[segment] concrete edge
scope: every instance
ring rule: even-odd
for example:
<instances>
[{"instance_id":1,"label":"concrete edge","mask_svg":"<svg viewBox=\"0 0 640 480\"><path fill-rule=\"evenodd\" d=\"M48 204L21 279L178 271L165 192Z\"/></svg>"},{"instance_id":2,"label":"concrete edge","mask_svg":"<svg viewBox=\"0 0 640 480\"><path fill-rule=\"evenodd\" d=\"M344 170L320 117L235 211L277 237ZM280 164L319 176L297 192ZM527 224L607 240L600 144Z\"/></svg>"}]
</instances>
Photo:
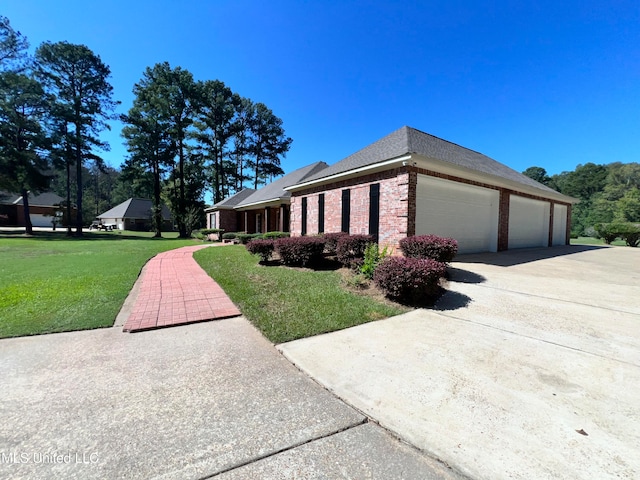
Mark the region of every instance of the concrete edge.
<instances>
[{"instance_id":1,"label":"concrete edge","mask_svg":"<svg viewBox=\"0 0 640 480\"><path fill-rule=\"evenodd\" d=\"M121 308L114 320L113 328L119 328L123 327L131 314L140 290L144 272L148 264L155 256L148 259L142 267L135 282L125 300L123 303Z\"/></svg>"}]
</instances>

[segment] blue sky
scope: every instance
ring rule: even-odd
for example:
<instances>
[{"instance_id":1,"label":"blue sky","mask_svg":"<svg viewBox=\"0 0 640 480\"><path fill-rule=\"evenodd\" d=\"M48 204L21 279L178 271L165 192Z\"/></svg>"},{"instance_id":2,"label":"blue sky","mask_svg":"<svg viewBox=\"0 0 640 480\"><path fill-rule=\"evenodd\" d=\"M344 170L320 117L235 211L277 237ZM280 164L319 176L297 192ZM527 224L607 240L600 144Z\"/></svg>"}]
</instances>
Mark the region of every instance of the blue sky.
<instances>
[{"instance_id":1,"label":"blue sky","mask_svg":"<svg viewBox=\"0 0 640 480\"><path fill-rule=\"evenodd\" d=\"M115 98L123 103L118 110L124 114L132 104L132 88L146 67L164 61L190 70L198 80L219 79L239 94L266 104L282 121L294 144L281 164L286 172L316 161L334 163L406 124L485 154L520 171L534 165L543 167L551 174L573 169L580 163L640 162L640 3L636 1L418 1L384 2L366 1L128 0L79 1L63 0L0 0L0 13L8 17L14 27L28 37L33 49L44 40L86 44L111 67ZM114 122L113 131L103 135L113 149L104 155L110 165L119 166L127 154L119 134L121 125Z\"/></svg>"}]
</instances>

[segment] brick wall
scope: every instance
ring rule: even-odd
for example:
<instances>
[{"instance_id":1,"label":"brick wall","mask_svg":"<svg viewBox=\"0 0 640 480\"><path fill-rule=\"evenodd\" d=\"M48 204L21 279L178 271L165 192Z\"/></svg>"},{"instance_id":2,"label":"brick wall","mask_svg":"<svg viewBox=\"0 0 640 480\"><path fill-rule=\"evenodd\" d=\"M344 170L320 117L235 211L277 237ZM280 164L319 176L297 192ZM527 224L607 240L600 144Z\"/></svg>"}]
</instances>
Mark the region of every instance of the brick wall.
<instances>
[{"instance_id":1,"label":"brick wall","mask_svg":"<svg viewBox=\"0 0 640 480\"><path fill-rule=\"evenodd\" d=\"M293 193L291 200L291 231L293 236L299 236L301 232L301 198L307 197L307 235L318 234L318 197L321 192L325 194L324 232L341 232L342 200L342 190L349 188L351 192L350 211L350 234L369 234L369 200L370 184L380 183L379 244L398 248L399 240L407 236L409 219L410 175L406 168L399 168L338 182ZM415 199L415 186L416 178L414 173L413 185L413 195ZM415 203L414 199L413 217L415 226Z\"/></svg>"}]
</instances>

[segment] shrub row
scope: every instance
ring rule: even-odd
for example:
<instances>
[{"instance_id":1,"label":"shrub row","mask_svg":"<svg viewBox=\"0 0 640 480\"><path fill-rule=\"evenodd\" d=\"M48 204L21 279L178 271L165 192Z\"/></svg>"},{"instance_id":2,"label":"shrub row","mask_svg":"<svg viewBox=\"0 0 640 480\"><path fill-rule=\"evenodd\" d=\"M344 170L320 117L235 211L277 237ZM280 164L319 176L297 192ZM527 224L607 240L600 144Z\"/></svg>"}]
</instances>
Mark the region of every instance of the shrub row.
<instances>
[{"instance_id":1,"label":"shrub row","mask_svg":"<svg viewBox=\"0 0 640 480\"><path fill-rule=\"evenodd\" d=\"M288 266L307 266L319 262L323 257L324 245L324 240L320 237L312 237L305 236L299 237L282 238L275 241L275 249L280 257L282 263Z\"/></svg>"},{"instance_id":2,"label":"shrub row","mask_svg":"<svg viewBox=\"0 0 640 480\"><path fill-rule=\"evenodd\" d=\"M352 268L359 268L363 263L366 247L373 242L373 237L369 235L343 235L338 238L336 248L336 256L338 261L344 266Z\"/></svg>"},{"instance_id":3,"label":"shrub row","mask_svg":"<svg viewBox=\"0 0 640 480\"><path fill-rule=\"evenodd\" d=\"M273 240L261 239L254 239L246 244L246 249L252 254L260 256L261 262L267 262L270 258L273 253L275 246Z\"/></svg>"},{"instance_id":4,"label":"shrub row","mask_svg":"<svg viewBox=\"0 0 640 480\"><path fill-rule=\"evenodd\" d=\"M640 224L626 223L612 223L608 224L599 224L594 226L597 237L603 239L606 244L610 244L618 238L623 239L628 246L637 247L640 243Z\"/></svg>"},{"instance_id":5,"label":"shrub row","mask_svg":"<svg viewBox=\"0 0 640 480\"><path fill-rule=\"evenodd\" d=\"M446 263L451 262L457 253L458 249L458 245L456 240L452 238L444 238L433 235L421 235L403 238L400 242L400 247L405 257L415 258L430 259Z\"/></svg>"},{"instance_id":6,"label":"shrub row","mask_svg":"<svg viewBox=\"0 0 640 480\"><path fill-rule=\"evenodd\" d=\"M268 232L263 234L259 233L248 234L243 232L228 232L222 234L222 239L227 240L238 240L242 244L248 244L251 240L258 239L272 239L285 238L291 235L287 232Z\"/></svg>"}]
</instances>

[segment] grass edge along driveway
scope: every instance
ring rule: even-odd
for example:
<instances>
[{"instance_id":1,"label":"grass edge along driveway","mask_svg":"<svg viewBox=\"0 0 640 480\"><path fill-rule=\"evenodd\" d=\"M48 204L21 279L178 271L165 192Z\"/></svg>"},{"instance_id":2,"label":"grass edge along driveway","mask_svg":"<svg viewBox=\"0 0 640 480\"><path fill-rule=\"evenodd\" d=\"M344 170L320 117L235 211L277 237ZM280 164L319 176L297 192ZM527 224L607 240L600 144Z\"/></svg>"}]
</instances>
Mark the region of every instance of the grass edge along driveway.
<instances>
[{"instance_id":1,"label":"grass edge along driveway","mask_svg":"<svg viewBox=\"0 0 640 480\"><path fill-rule=\"evenodd\" d=\"M342 329L368 322L394 316L405 312L410 309L384 303L349 292L341 286L340 274L335 271L319 271L259 265L257 257L250 255L243 245L205 249L195 252L194 257L200 265L222 288L248 319L261 330L270 341L275 344Z\"/></svg>"},{"instance_id":2,"label":"grass edge along driveway","mask_svg":"<svg viewBox=\"0 0 640 480\"><path fill-rule=\"evenodd\" d=\"M90 329L111 326L145 263L159 252L194 244L194 240L181 240L168 238L152 239L149 234L120 234L110 233L86 233L83 238L66 237L64 233L39 233L32 238L19 235L0 235L0 338Z\"/></svg>"}]
</instances>

